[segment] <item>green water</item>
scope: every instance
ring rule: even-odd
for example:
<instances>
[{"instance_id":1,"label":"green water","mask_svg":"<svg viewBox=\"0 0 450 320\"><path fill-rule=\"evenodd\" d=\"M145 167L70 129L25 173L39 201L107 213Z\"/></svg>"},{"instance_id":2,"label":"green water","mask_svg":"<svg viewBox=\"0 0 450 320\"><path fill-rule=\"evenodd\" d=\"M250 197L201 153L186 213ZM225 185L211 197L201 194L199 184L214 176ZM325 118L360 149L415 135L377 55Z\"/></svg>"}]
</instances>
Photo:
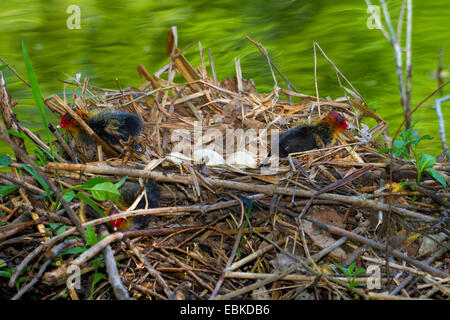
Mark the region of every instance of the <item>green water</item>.
<instances>
[{"instance_id":1,"label":"green water","mask_svg":"<svg viewBox=\"0 0 450 320\"><path fill-rule=\"evenodd\" d=\"M273 86L273 81L265 60L254 45L245 39L246 35L263 44L274 62L301 93L315 95L313 41L317 41L326 53L362 95L390 125L390 134L394 132L402 117L393 50L379 30L367 28L368 15L364 0L344 1L321 0L283 1L232 1L181 0L167 1L141 0L130 1L46 0L2 0L0 11L0 55L22 75L27 76L21 52L21 38L25 41L44 96L63 91L62 81L79 72L90 78L90 84L102 87L117 88L116 77L123 87L141 85L135 66L142 63L152 73L168 63L165 53L167 30L174 25L178 27L179 47L182 48L194 41L200 40L207 56L207 50L211 48L219 81L235 75L234 57L240 58L244 78L253 78L259 92L269 92ZM413 64L412 105L415 105L437 88L437 81L429 75L436 69L440 46L444 49L443 68L450 68L450 34L449 27L450 5L448 0L421 1L413 0L413 31L412 60ZM32 99L31 91L7 69L4 74L11 97L20 101L15 110L19 120L26 126L44 136L39 113ZM418 121L416 128L421 134L429 133L436 138L423 146L423 151L436 155L442 151L435 112L431 107L433 100L414 114L413 119ZM336 98L344 95L337 82L333 68L319 55L318 64L319 96ZM68 5L78 5L81 10L81 30L69 30L65 25L70 14L66 12ZM192 46L185 55L196 67L199 63L198 46ZM387 1L393 19L396 23L401 1ZM450 104L443 104L443 111L448 123L450 119ZM8 148L0 141L0 153L10 152ZM447 140L450 140L450 128L447 132ZM285 87L285 83L281 80L278 85ZM450 86L443 91L450 94ZM56 122L52 114L49 120Z\"/></svg>"}]
</instances>

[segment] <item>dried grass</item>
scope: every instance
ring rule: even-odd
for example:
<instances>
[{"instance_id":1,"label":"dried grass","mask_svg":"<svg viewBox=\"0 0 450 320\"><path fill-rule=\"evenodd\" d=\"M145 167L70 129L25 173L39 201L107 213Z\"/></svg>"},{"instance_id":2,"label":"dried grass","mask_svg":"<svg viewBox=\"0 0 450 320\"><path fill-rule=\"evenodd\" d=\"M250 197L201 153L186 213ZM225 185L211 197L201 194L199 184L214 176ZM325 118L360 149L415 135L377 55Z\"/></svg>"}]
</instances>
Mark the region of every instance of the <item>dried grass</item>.
<instances>
[{"instance_id":1,"label":"dried grass","mask_svg":"<svg viewBox=\"0 0 450 320\"><path fill-rule=\"evenodd\" d=\"M125 212L120 215L153 214L159 216L144 230L128 231L107 241L120 265L119 270L121 279L133 298L183 299L352 299L356 296L377 299L423 298L433 290L429 297L448 299L448 240L440 240L435 252L417 254L422 242L434 232L446 232L448 220L442 217L448 210L448 193L434 180L425 178L421 185L434 194L434 198L422 192L399 187L399 182L415 176L414 168L400 160L390 163L388 157L377 152L388 124L367 107L361 96L316 43L314 44L334 67L340 84L345 93L343 98L332 100L320 98L316 81L317 97L299 93L273 63L262 45L249 38L266 58L274 81L273 91L259 94L251 80L243 79L240 61L236 59L236 77L218 83L211 52L209 57L212 76L208 73L200 42L201 66L194 68L178 47L176 29L169 30L167 52L170 63L152 76L141 64L137 67L143 83L139 88L105 89L90 85L88 79L67 81L65 89L73 89L72 96L51 95L44 103L59 116L76 106L83 109L106 108L125 110L138 114L144 122L144 130L138 141L144 152L130 148L123 154L104 143L92 155L78 145L76 153L44 167L49 179L68 188L94 176L104 176L118 180L124 177L153 179L160 185L162 196L160 208ZM336 145L324 149L307 151L280 161L280 167L267 171L227 166L209 168L200 164L176 165L167 158L174 146L171 136L174 130L181 129L194 133L196 122L201 122L204 130L215 129L224 132L228 129L276 129L283 130L333 110L340 112L353 127L340 136ZM77 232L63 211L54 213L41 202L40 209L26 199L42 191L33 178L2 174L1 181L21 185L21 193L2 203L0 209L8 214L1 219L7 224L0 230L2 253L0 257L17 268L10 285L27 264L35 267L26 272L27 282L36 277L40 265L44 265L38 255ZM31 294L41 298L53 298L70 295L72 299L87 298L93 269L90 262L91 256L69 255L57 260L60 264L40 271L43 277ZM379 294L379 290L361 287L349 290L348 281L332 262L347 266L355 261L358 267L380 266L380 284L392 294ZM66 290L69 261L80 266L84 290ZM68 226L66 233L50 237L41 229L33 234L34 224L46 225L57 218ZM388 231L390 235L391 252L397 262L390 262L391 275L386 275L383 243ZM94 299L114 299L112 286L102 284L94 293ZM12 219L27 212L35 213L33 224ZM83 221L83 226L100 226L111 218ZM443 163L433 166L448 178L450 165ZM23 126L22 131L44 147L49 147ZM372 118L375 125L367 130L360 125L365 118ZM390 230L385 230L386 212L393 212ZM361 274L354 282L368 283L370 274ZM278 75L295 91L279 87ZM84 204L74 202L71 207L78 213ZM393 166L393 181L389 181L387 166ZM389 183L398 187L397 193L390 193ZM59 138L60 151L69 150ZM249 199L253 199L253 207L248 218ZM186 81L176 84L177 75L181 75ZM257 161L262 162L266 155L261 153ZM20 163L12 162L11 167L20 167ZM89 162L93 156L102 161Z\"/></svg>"}]
</instances>

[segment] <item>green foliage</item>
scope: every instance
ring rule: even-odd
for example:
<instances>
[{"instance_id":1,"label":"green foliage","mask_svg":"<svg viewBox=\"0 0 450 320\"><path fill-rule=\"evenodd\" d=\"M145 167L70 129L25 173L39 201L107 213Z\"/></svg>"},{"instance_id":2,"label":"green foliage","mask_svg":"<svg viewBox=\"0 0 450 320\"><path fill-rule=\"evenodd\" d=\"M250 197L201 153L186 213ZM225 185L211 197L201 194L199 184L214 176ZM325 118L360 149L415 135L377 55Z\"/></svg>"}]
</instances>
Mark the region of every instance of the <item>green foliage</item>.
<instances>
[{"instance_id":1,"label":"green foliage","mask_svg":"<svg viewBox=\"0 0 450 320\"><path fill-rule=\"evenodd\" d=\"M64 192L62 194L65 201L69 203L70 202L72 201L75 196L75 192L73 190L67 189L69 190L64 190Z\"/></svg>"},{"instance_id":2,"label":"green foliage","mask_svg":"<svg viewBox=\"0 0 450 320\"><path fill-rule=\"evenodd\" d=\"M12 273L11 274L11 270L6 267L6 262L2 259L0 259L0 276L4 276L10 278Z\"/></svg>"},{"instance_id":3,"label":"green foliage","mask_svg":"<svg viewBox=\"0 0 450 320\"><path fill-rule=\"evenodd\" d=\"M36 147L42 153L46 155L51 159L53 159L53 158L52 154L37 144L31 139L26 135L23 133L12 130L7 130L8 134L18 137L28 142ZM36 153L37 152L35 149L35 154L39 157ZM45 160L45 163L47 163L47 160Z\"/></svg>"},{"instance_id":4,"label":"green foliage","mask_svg":"<svg viewBox=\"0 0 450 320\"><path fill-rule=\"evenodd\" d=\"M0 197L3 197L19 189L19 186L9 185L5 185L7 186L0 186Z\"/></svg>"},{"instance_id":5,"label":"green foliage","mask_svg":"<svg viewBox=\"0 0 450 320\"><path fill-rule=\"evenodd\" d=\"M22 168L35 178L40 184L44 189L46 192L48 197L51 193L52 193L48 185L42 177L37 173L35 169L28 165L23 163Z\"/></svg>"},{"instance_id":6,"label":"green foliage","mask_svg":"<svg viewBox=\"0 0 450 320\"><path fill-rule=\"evenodd\" d=\"M11 162L11 158L9 156L5 155L4 155L0 157L0 166L5 167L9 166Z\"/></svg>"},{"instance_id":7,"label":"green foliage","mask_svg":"<svg viewBox=\"0 0 450 320\"><path fill-rule=\"evenodd\" d=\"M4 260L0 259L0 277L2 276L7 278L11 278L13 273L13 269L6 266L6 264ZM15 284L16 290L19 291L19 286L21 282L27 278L26 276L21 276L20 278L19 276L15 282ZM22 274L27 270L31 268L33 266L27 266L22 270L20 274Z\"/></svg>"},{"instance_id":8,"label":"green foliage","mask_svg":"<svg viewBox=\"0 0 450 320\"><path fill-rule=\"evenodd\" d=\"M106 276L105 274L98 271L98 269L104 266L103 259L103 255L100 256L95 258L93 262L94 267L95 271L94 274L94 278L92 282L91 287L90 293L89 300L92 300L95 286L101 280L106 278Z\"/></svg>"},{"instance_id":9,"label":"green foliage","mask_svg":"<svg viewBox=\"0 0 450 320\"><path fill-rule=\"evenodd\" d=\"M102 273L98 271L98 269L104 266L103 259L104 259L103 255L100 255L93 260L94 272L94 278L91 285L91 288L89 300L92 300L93 296L94 288L97 283L103 279L107 277ZM98 243L102 238L103 237L97 238L97 237L94 230L92 226L87 226L86 229L86 242L88 246L92 246Z\"/></svg>"},{"instance_id":10,"label":"green foliage","mask_svg":"<svg viewBox=\"0 0 450 320\"><path fill-rule=\"evenodd\" d=\"M416 167L417 173L417 177L416 181L419 186L422 174L425 172L429 174L446 188L447 184L445 178L436 170L432 167L436 162L436 158L431 155L423 153L418 151L418 145L420 141L434 139L430 135L418 136L418 133L411 128L399 134L400 140L394 140L392 148L393 156L405 158ZM380 152L390 152L390 149L381 147ZM408 150L409 148L411 152L412 158Z\"/></svg>"},{"instance_id":11,"label":"green foliage","mask_svg":"<svg viewBox=\"0 0 450 320\"><path fill-rule=\"evenodd\" d=\"M76 198L85 202L101 216L105 216L105 214L101 208L88 196L86 194L79 192L75 192L78 190L82 190L87 191L91 194L92 198L98 201L105 201L110 200L118 202L120 197L120 186L126 181L126 177L117 183L113 183L109 180L105 178L101 177L97 177L88 180L83 184L74 186L69 189L67 189L62 192L63 196L67 202L69 202Z\"/></svg>"},{"instance_id":12,"label":"green foliage","mask_svg":"<svg viewBox=\"0 0 450 320\"><path fill-rule=\"evenodd\" d=\"M356 266L356 262L354 262L347 268L342 267L338 264L334 263L343 273L346 277L348 281L351 290L357 286L363 286L366 284L362 283L358 283L354 280L361 274L365 273L367 271L363 268L360 268L355 271L354 270Z\"/></svg>"},{"instance_id":13,"label":"green foliage","mask_svg":"<svg viewBox=\"0 0 450 320\"><path fill-rule=\"evenodd\" d=\"M86 229L86 242L88 246L92 246L96 244L99 240L98 240L94 230L92 226L87 226Z\"/></svg>"},{"instance_id":14,"label":"green foliage","mask_svg":"<svg viewBox=\"0 0 450 320\"><path fill-rule=\"evenodd\" d=\"M68 250L62 253L61 254L61 255L65 255L78 254L83 252L87 250L87 248L85 247L77 246L79 247L75 247Z\"/></svg>"},{"instance_id":15,"label":"green foliage","mask_svg":"<svg viewBox=\"0 0 450 320\"><path fill-rule=\"evenodd\" d=\"M0 64L0 71L6 68L7 66L8 68L8 64Z\"/></svg>"},{"instance_id":16,"label":"green foliage","mask_svg":"<svg viewBox=\"0 0 450 320\"><path fill-rule=\"evenodd\" d=\"M106 216L102 209L91 199L89 197L82 193L76 193L75 197L83 201L96 211L100 216Z\"/></svg>"},{"instance_id":17,"label":"green foliage","mask_svg":"<svg viewBox=\"0 0 450 320\"><path fill-rule=\"evenodd\" d=\"M119 182L115 184L109 180L105 178L100 177L96 177L91 179L87 181L82 185L76 186L71 188L72 190L77 189L85 190L90 192L93 198L98 201L104 201L109 200L118 201L120 196L120 192L119 187L123 182Z\"/></svg>"},{"instance_id":18,"label":"green foliage","mask_svg":"<svg viewBox=\"0 0 450 320\"><path fill-rule=\"evenodd\" d=\"M24 41L22 39L22 49L24 60L28 75L29 80L32 90L33 95L37 105L42 118L42 120L46 130L49 144L51 151L51 157L54 161L53 150L51 142L51 137L47 119L45 112L45 106L42 99L42 96L38 81L35 72L28 54L26 48Z\"/></svg>"},{"instance_id":19,"label":"green foliage","mask_svg":"<svg viewBox=\"0 0 450 320\"><path fill-rule=\"evenodd\" d=\"M37 164L42 167L46 165L48 161L43 152L39 149L35 149L34 151L36 156L38 159Z\"/></svg>"},{"instance_id":20,"label":"green foliage","mask_svg":"<svg viewBox=\"0 0 450 320\"><path fill-rule=\"evenodd\" d=\"M57 236L58 235L67 231L67 226L61 223L57 224L58 223L51 223L53 222L49 223L49 227L48 227L44 229L48 232L55 232Z\"/></svg>"},{"instance_id":21,"label":"green foliage","mask_svg":"<svg viewBox=\"0 0 450 320\"><path fill-rule=\"evenodd\" d=\"M435 169L430 167L427 168L426 167L424 171L431 175L434 179L441 183L446 189L447 185L445 178Z\"/></svg>"}]
</instances>

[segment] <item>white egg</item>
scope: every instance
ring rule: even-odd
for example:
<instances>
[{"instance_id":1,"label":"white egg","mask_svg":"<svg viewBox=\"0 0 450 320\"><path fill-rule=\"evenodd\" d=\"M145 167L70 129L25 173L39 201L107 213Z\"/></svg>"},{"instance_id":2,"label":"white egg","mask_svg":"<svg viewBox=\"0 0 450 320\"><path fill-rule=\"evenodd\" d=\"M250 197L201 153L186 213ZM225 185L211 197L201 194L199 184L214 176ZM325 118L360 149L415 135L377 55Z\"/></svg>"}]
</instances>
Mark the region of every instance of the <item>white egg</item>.
<instances>
[{"instance_id":1,"label":"white egg","mask_svg":"<svg viewBox=\"0 0 450 320\"><path fill-rule=\"evenodd\" d=\"M234 153L227 157L226 162L228 165L233 166L244 168L255 168L257 167L257 163L256 158L253 154L246 151L239 151Z\"/></svg>"},{"instance_id":2,"label":"white egg","mask_svg":"<svg viewBox=\"0 0 450 320\"><path fill-rule=\"evenodd\" d=\"M222 156L216 152L212 150L208 149L198 149L200 150L196 150L193 154L193 158L195 162L206 164L208 166L216 166L223 165L225 162Z\"/></svg>"},{"instance_id":3,"label":"white egg","mask_svg":"<svg viewBox=\"0 0 450 320\"><path fill-rule=\"evenodd\" d=\"M193 160L192 159L186 156L181 153L177 152L172 152L165 158L170 161L176 165L180 165L183 163L189 163Z\"/></svg>"}]
</instances>

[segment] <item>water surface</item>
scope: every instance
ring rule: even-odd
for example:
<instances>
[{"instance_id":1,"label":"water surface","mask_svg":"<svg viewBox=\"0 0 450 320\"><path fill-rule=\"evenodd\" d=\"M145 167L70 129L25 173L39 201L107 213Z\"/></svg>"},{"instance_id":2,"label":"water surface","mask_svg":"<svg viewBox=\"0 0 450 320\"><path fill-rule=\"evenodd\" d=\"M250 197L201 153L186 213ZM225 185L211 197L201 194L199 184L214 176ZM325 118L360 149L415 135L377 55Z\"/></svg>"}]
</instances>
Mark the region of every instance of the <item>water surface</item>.
<instances>
[{"instance_id":1,"label":"water surface","mask_svg":"<svg viewBox=\"0 0 450 320\"><path fill-rule=\"evenodd\" d=\"M66 0L2 0L0 15L0 56L26 77L20 42L24 39L37 74L44 96L63 91L62 81L80 72L90 78L90 84L102 87L117 88L116 78L123 87L141 85L135 66L142 63L152 73L168 63L165 53L167 30L175 24L178 28L180 49L199 39L206 53L211 48L219 81L235 75L234 57L240 58L244 78L253 78L259 92L269 92L273 86L273 81L266 61L254 45L245 39L246 34L264 45L274 62L299 91L315 96L313 42L317 41L326 53L368 102L390 125L390 133L394 132L402 117L393 50L379 30L367 28L368 13L363 0L345 1L317 0L288 1L264 0L237 1L173 0L169 1L137 0L130 2L114 0L108 1ZM450 68L450 34L448 20L450 9L449 0L414 1L412 60L413 61L412 105L415 105L437 88L437 81L429 75L436 69L440 46L444 51L443 68ZM5 74L9 92L19 103L15 110L20 121L26 126L44 136L40 117L31 95L31 91L8 70ZM418 121L416 128L420 134L431 134L436 138L422 146L422 151L437 155L442 151L432 99L414 115L413 120ZM319 55L318 62L318 80L320 96L335 98L345 94L337 83L334 69ZM68 5L78 5L81 11L81 30L69 30L65 23L70 14L66 12ZM186 57L196 66L200 63L197 45L187 51ZM396 22L401 1L388 1L392 19ZM450 104L444 105L444 117L450 122ZM11 152L2 142L0 153ZM285 83L280 78L279 85L285 87ZM51 121L57 121L49 111ZM447 132L447 140L450 140L450 128ZM443 92L450 94L450 87Z\"/></svg>"}]
</instances>

